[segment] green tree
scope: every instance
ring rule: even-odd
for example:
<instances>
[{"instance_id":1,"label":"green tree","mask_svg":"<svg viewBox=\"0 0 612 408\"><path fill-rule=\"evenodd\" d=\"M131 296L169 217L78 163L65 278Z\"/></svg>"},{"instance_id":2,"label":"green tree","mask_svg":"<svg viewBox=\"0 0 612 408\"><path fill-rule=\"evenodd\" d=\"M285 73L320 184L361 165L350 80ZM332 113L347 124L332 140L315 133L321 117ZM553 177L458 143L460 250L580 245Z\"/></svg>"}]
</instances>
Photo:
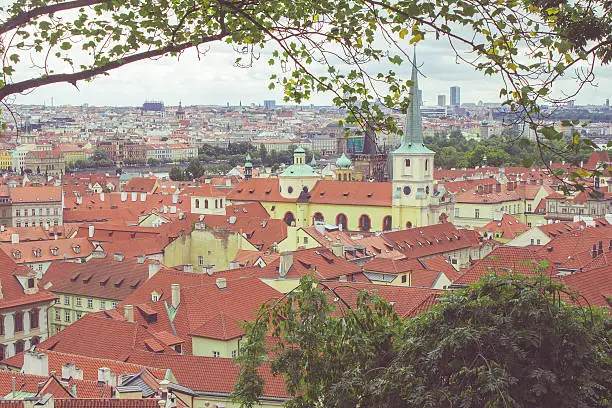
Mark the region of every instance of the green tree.
<instances>
[{"instance_id":1,"label":"green tree","mask_svg":"<svg viewBox=\"0 0 612 408\"><path fill-rule=\"evenodd\" d=\"M174 181L182 181L185 179L183 170L179 167L177 166L173 166L170 171L169 174L169 178Z\"/></svg>"},{"instance_id":2,"label":"green tree","mask_svg":"<svg viewBox=\"0 0 612 408\"><path fill-rule=\"evenodd\" d=\"M184 173L186 178L189 180L191 180L199 178L204 175L205 171L205 169L202 165L199 160L194 158L190 162L186 168Z\"/></svg>"},{"instance_id":3,"label":"green tree","mask_svg":"<svg viewBox=\"0 0 612 408\"><path fill-rule=\"evenodd\" d=\"M253 407L262 391L263 383L256 370L264 360L271 361L272 372L285 378L290 407L521 407L605 407L612 401L612 359L610 318L607 312L568 304L563 299L577 296L544 276L528 278L512 274L503 276L488 275L475 285L443 295L436 306L412 320L401 319L393 310L393 306L377 296L337 283L318 283L310 277L303 278L298 289L281 299L263 306L256 320L246 325L246 339L237 360L241 366L240 376L234 390L234 398L245 406Z\"/></svg>"}]
</instances>

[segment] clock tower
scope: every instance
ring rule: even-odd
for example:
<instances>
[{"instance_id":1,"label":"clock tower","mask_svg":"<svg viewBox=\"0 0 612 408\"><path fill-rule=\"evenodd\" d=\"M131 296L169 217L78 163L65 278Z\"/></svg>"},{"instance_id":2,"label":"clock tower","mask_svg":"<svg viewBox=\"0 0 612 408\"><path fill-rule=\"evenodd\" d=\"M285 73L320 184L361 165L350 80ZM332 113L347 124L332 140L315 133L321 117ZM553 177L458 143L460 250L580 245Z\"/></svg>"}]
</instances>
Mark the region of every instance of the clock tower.
<instances>
[{"instance_id":1,"label":"clock tower","mask_svg":"<svg viewBox=\"0 0 612 408\"><path fill-rule=\"evenodd\" d=\"M393 226L400 229L435 224L438 220L431 219L433 215L430 211L434 189L434 152L426 147L423 140L422 121L419 99L418 76L415 51L413 62L409 106L407 112L402 142L399 148L392 152L393 215Z\"/></svg>"}]
</instances>

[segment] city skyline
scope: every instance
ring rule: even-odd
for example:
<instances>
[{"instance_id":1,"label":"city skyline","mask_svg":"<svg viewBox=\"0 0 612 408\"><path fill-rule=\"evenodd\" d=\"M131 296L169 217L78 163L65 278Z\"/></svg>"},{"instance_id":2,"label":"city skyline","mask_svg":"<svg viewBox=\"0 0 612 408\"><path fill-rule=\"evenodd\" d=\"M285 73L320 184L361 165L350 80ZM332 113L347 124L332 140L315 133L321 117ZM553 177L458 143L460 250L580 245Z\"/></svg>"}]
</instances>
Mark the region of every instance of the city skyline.
<instances>
[{"instance_id":1,"label":"city skyline","mask_svg":"<svg viewBox=\"0 0 612 408\"><path fill-rule=\"evenodd\" d=\"M218 44L213 46L207 55L200 62L193 50L186 51L179 59L170 57L157 60L141 61L110 72L108 76L99 77L90 82L78 82L77 87L67 84L55 84L37 89L26 95L16 95L13 102L17 104L51 104L52 97L55 105L81 105L86 103L93 106L139 106L146 100L160 100L170 106L176 106L180 100L185 105L239 105L262 104L265 99L275 99L279 105L292 104L283 102L283 91L278 87L272 91L268 90L269 77L273 73L263 57L250 68L239 68L232 66L236 55ZM437 95L446 94L450 103L450 86L462 87L462 103L471 102L497 103L501 101L498 96L501 83L497 78L485 76L468 65L456 63L454 54L446 46L432 41L419 47L417 53L419 61L420 81L425 105L437 105ZM606 99L612 97L612 67L601 67L596 69L595 86L587 85L575 99L577 104L604 104ZM301 105L332 106L331 95L317 94ZM575 82L568 78L559 81L555 89L557 94L572 88ZM411 64L407 62L395 68L400 77L409 79ZM392 66L381 64L370 69L384 71Z\"/></svg>"}]
</instances>

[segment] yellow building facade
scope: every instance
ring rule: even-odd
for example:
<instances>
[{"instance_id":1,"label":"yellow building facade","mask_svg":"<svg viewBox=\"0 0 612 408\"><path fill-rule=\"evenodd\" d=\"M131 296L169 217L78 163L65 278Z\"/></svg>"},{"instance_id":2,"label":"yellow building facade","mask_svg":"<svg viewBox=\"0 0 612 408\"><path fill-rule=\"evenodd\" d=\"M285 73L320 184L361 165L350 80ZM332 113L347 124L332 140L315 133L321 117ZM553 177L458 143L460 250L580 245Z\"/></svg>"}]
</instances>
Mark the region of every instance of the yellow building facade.
<instances>
[{"instance_id":1,"label":"yellow building facade","mask_svg":"<svg viewBox=\"0 0 612 408\"><path fill-rule=\"evenodd\" d=\"M8 170L12 169L13 163L13 159L9 152L5 150L3 150L0 154L0 170Z\"/></svg>"}]
</instances>

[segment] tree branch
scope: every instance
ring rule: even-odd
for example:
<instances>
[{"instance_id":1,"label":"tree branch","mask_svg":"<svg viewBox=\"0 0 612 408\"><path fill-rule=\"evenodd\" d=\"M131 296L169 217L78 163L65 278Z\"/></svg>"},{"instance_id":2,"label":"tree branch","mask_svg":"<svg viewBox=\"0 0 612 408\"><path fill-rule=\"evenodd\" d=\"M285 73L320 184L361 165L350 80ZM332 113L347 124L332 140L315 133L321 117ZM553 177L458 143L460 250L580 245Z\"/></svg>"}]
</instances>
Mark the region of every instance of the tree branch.
<instances>
[{"instance_id":1,"label":"tree branch","mask_svg":"<svg viewBox=\"0 0 612 408\"><path fill-rule=\"evenodd\" d=\"M31 10L21 13L7 20L4 24L0 25L0 34L3 34L24 24L27 23L34 18L39 16L82 7L104 3L110 0L74 0L71 1L43 6L31 9Z\"/></svg>"},{"instance_id":2,"label":"tree branch","mask_svg":"<svg viewBox=\"0 0 612 408\"><path fill-rule=\"evenodd\" d=\"M189 42L178 44L170 45L157 49L134 54L118 59L111 61L104 65L73 73L67 74L56 74L9 84L0 89L0 102L9 95L20 93L35 88L46 85L65 82L76 86L77 81L84 80L137 61L158 57L162 56L169 53L180 52L186 49L206 43L220 40L229 34L225 31L221 31L220 33L212 36L205 37L197 43Z\"/></svg>"}]
</instances>

